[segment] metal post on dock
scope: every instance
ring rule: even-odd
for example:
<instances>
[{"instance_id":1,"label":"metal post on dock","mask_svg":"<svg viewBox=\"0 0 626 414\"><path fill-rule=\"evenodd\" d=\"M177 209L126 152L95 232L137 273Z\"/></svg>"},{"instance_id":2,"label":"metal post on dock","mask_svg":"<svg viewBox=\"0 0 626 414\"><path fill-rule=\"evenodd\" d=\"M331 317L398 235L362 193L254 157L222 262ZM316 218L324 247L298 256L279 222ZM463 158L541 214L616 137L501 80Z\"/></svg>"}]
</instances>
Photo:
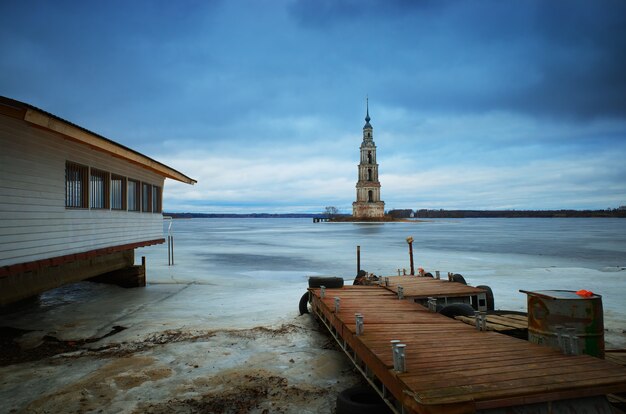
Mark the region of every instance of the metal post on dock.
<instances>
[{"instance_id":1,"label":"metal post on dock","mask_svg":"<svg viewBox=\"0 0 626 414\"><path fill-rule=\"evenodd\" d=\"M401 341L396 339L390 341L392 353L394 370L398 371L398 361L396 348L399 343L400 345Z\"/></svg>"},{"instance_id":2,"label":"metal post on dock","mask_svg":"<svg viewBox=\"0 0 626 414\"><path fill-rule=\"evenodd\" d=\"M410 274L412 277L415 273L414 272L414 268L413 249L412 244L414 240L413 237L409 236L406 240L409 246L410 264Z\"/></svg>"},{"instance_id":3,"label":"metal post on dock","mask_svg":"<svg viewBox=\"0 0 626 414\"><path fill-rule=\"evenodd\" d=\"M567 327L566 330L568 331L569 343L568 342L569 348L569 355L578 355L578 350L573 346L578 344L578 339L576 333L576 328L574 327Z\"/></svg>"},{"instance_id":4,"label":"metal post on dock","mask_svg":"<svg viewBox=\"0 0 626 414\"><path fill-rule=\"evenodd\" d=\"M560 325L556 325L554 328L556 332L557 342L558 347L561 352L565 353L564 350L563 335L563 331L564 327Z\"/></svg>"},{"instance_id":5,"label":"metal post on dock","mask_svg":"<svg viewBox=\"0 0 626 414\"><path fill-rule=\"evenodd\" d=\"M356 325L356 335L358 336L362 335L364 330L363 323L363 315L359 313L355 313Z\"/></svg>"},{"instance_id":6,"label":"metal post on dock","mask_svg":"<svg viewBox=\"0 0 626 414\"><path fill-rule=\"evenodd\" d=\"M570 344L570 350L572 355L580 355L580 351L578 348L578 336L573 334L569 336Z\"/></svg>"},{"instance_id":7,"label":"metal post on dock","mask_svg":"<svg viewBox=\"0 0 626 414\"><path fill-rule=\"evenodd\" d=\"M480 311L476 311L474 312L475 320L475 325L477 330L482 331L486 331L487 329L486 325L487 323L486 312Z\"/></svg>"},{"instance_id":8,"label":"metal post on dock","mask_svg":"<svg viewBox=\"0 0 626 414\"><path fill-rule=\"evenodd\" d=\"M435 270L436 279L439 280L440 280L440 272L438 269L436 272Z\"/></svg>"},{"instance_id":9,"label":"metal post on dock","mask_svg":"<svg viewBox=\"0 0 626 414\"><path fill-rule=\"evenodd\" d=\"M326 287L323 285L321 285L320 288L320 298L325 298L325 293Z\"/></svg>"},{"instance_id":10,"label":"metal post on dock","mask_svg":"<svg viewBox=\"0 0 626 414\"><path fill-rule=\"evenodd\" d=\"M398 299L402 300L403 298L404 300L403 287L399 285L398 285L397 288Z\"/></svg>"},{"instance_id":11,"label":"metal post on dock","mask_svg":"<svg viewBox=\"0 0 626 414\"><path fill-rule=\"evenodd\" d=\"M436 312L436 298L432 297L428 297L428 307L429 311L434 312Z\"/></svg>"},{"instance_id":12,"label":"metal post on dock","mask_svg":"<svg viewBox=\"0 0 626 414\"><path fill-rule=\"evenodd\" d=\"M340 309L340 298L338 297L334 297L335 311L335 313L338 313Z\"/></svg>"},{"instance_id":13,"label":"metal post on dock","mask_svg":"<svg viewBox=\"0 0 626 414\"><path fill-rule=\"evenodd\" d=\"M406 344L397 344L396 347L396 351L398 355L397 358L398 367L397 372L402 373L406 372L406 356L405 352Z\"/></svg>"}]
</instances>

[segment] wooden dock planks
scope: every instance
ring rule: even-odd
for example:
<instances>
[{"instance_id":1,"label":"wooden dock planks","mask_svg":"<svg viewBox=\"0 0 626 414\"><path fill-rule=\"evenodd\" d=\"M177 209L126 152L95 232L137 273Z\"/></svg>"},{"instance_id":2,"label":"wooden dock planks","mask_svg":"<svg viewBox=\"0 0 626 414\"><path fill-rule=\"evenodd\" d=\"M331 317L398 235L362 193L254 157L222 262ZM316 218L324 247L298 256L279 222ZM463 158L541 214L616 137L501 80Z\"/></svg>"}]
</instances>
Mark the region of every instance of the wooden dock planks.
<instances>
[{"instance_id":1,"label":"wooden dock planks","mask_svg":"<svg viewBox=\"0 0 626 414\"><path fill-rule=\"evenodd\" d=\"M398 285L403 287L405 297L416 298L439 297L444 296L449 297L468 296L486 293L483 289L441 279L435 279L428 277L404 276L391 276L389 279L389 286L386 288L396 293Z\"/></svg>"},{"instance_id":2,"label":"wooden dock planks","mask_svg":"<svg viewBox=\"0 0 626 414\"><path fill-rule=\"evenodd\" d=\"M354 360L366 366L366 371L373 374L404 408L406 412L469 413L477 410L621 392L626 391L626 369L616 364L588 356L566 356L554 350L493 332L477 331L474 327L429 311L424 307L409 300L398 300L397 295L380 286L346 286L340 289L326 289L326 297L321 300L318 289L310 289L313 295L312 303L314 311L332 330L346 351L354 354ZM407 373L394 372L390 341L397 338L407 345L406 353ZM364 334L356 337L355 312L364 316ZM457 284L424 278L419 278L439 282L437 289ZM340 297L339 312L335 313L334 297ZM429 292L436 291L431 285Z\"/></svg>"}]
</instances>

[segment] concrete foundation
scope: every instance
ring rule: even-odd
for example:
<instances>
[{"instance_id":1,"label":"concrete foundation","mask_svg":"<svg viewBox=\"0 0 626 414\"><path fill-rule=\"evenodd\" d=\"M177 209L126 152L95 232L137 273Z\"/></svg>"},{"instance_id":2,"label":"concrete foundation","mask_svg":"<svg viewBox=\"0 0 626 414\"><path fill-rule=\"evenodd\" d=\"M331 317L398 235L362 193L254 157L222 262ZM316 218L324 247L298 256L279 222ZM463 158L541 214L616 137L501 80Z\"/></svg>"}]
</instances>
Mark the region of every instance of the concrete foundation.
<instances>
[{"instance_id":1,"label":"concrete foundation","mask_svg":"<svg viewBox=\"0 0 626 414\"><path fill-rule=\"evenodd\" d=\"M380 201L376 202L362 202L358 201L353 203L353 218L382 218L384 215L384 202Z\"/></svg>"},{"instance_id":2,"label":"concrete foundation","mask_svg":"<svg viewBox=\"0 0 626 414\"><path fill-rule=\"evenodd\" d=\"M134 267L134 250L132 249L97 256L65 263L55 266L42 267L26 272L8 275L0 278L0 306L4 306L66 284L80 281L111 272ZM135 286L145 286L145 269L142 273L143 284ZM128 277L132 279L138 279L138 275Z\"/></svg>"},{"instance_id":3,"label":"concrete foundation","mask_svg":"<svg viewBox=\"0 0 626 414\"><path fill-rule=\"evenodd\" d=\"M146 287L145 262L145 258L142 258L142 264L140 265L132 266L103 274L97 276L89 279L89 281L100 283L114 284L125 288L140 287Z\"/></svg>"}]
</instances>

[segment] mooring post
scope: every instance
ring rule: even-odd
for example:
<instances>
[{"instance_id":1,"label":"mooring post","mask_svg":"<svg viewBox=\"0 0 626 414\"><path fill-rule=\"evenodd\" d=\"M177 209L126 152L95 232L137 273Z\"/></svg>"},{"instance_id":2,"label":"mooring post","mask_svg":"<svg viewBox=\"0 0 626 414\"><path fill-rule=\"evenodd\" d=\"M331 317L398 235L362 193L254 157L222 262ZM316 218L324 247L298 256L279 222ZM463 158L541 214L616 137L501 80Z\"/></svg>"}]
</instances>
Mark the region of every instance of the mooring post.
<instances>
[{"instance_id":1,"label":"mooring post","mask_svg":"<svg viewBox=\"0 0 626 414\"><path fill-rule=\"evenodd\" d=\"M409 246L410 264L410 275L413 276L414 276L414 268L413 251L412 244L414 240L413 237L409 236L406 240Z\"/></svg>"},{"instance_id":2,"label":"mooring post","mask_svg":"<svg viewBox=\"0 0 626 414\"><path fill-rule=\"evenodd\" d=\"M171 262L173 266L174 264L174 245L173 236L171 236Z\"/></svg>"},{"instance_id":3,"label":"mooring post","mask_svg":"<svg viewBox=\"0 0 626 414\"><path fill-rule=\"evenodd\" d=\"M398 358L397 357L396 346L401 343L401 341L396 339L392 340L390 340L392 350L392 354L393 360L394 370L398 371L398 361L397 363Z\"/></svg>"},{"instance_id":4,"label":"mooring post","mask_svg":"<svg viewBox=\"0 0 626 414\"><path fill-rule=\"evenodd\" d=\"M335 313L338 313L340 309L340 298L338 297L334 297L335 311Z\"/></svg>"},{"instance_id":5,"label":"mooring post","mask_svg":"<svg viewBox=\"0 0 626 414\"><path fill-rule=\"evenodd\" d=\"M320 288L320 296L322 299L325 298L325 293L326 287L323 285L321 285Z\"/></svg>"},{"instance_id":6,"label":"mooring post","mask_svg":"<svg viewBox=\"0 0 626 414\"><path fill-rule=\"evenodd\" d=\"M569 335L568 336L569 342L568 340L569 350L569 355L577 355L577 349L574 348L574 345L578 345L578 339L576 333L576 328L574 327L567 327L566 330L567 331Z\"/></svg>"},{"instance_id":7,"label":"mooring post","mask_svg":"<svg viewBox=\"0 0 626 414\"><path fill-rule=\"evenodd\" d=\"M398 367L397 372L402 373L406 372L406 361L405 363L406 356L405 352L406 344L397 344L396 347L396 351L398 354L397 360L398 364Z\"/></svg>"},{"instance_id":8,"label":"mooring post","mask_svg":"<svg viewBox=\"0 0 626 414\"><path fill-rule=\"evenodd\" d=\"M356 325L356 336L359 336L363 334L363 315L359 313L355 313Z\"/></svg>"},{"instance_id":9,"label":"mooring post","mask_svg":"<svg viewBox=\"0 0 626 414\"><path fill-rule=\"evenodd\" d=\"M357 252L356 250L357 258L357 277L359 274L361 269L360 266L360 246L357 246Z\"/></svg>"}]
</instances>

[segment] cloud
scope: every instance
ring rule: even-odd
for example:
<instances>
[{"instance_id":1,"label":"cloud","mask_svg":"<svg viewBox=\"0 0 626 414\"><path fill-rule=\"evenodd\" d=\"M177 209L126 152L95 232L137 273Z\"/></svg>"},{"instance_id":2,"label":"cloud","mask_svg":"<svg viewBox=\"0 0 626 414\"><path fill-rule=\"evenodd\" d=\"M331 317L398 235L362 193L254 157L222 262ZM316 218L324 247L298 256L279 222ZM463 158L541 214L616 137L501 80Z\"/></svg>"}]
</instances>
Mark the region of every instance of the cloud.
<instances>
[{"instance_id":1,"label":"cloud","mask_svg":"<svg viewBox=\"0 0 626 414\"><path fill-rule=\"evenodd\" d=\"M199 180L197 187L167 184L165 207L180 210L317 211L330 203L348 211L353 200L365 97L368 93L385 200L388 207L456 206L599 207L624 204L626 165L608 154L626 153L626 3L619 0L555 2L445 1L365 0L280 1L265 3L241 1L187 2L106 2L95 4L69 1L53 2L0 2L0 46L5 53L0 63L0 94L28 102L164 162Z\"/></svg>"}]
</instances>

